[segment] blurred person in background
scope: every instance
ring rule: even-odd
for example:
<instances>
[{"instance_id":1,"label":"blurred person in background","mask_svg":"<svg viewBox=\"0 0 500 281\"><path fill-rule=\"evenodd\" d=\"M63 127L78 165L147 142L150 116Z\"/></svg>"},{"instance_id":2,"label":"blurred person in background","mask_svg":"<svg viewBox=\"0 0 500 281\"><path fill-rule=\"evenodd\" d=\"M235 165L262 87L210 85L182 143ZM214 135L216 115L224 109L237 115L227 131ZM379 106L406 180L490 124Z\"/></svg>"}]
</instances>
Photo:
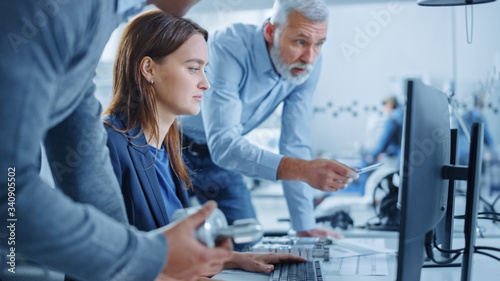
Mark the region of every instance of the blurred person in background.
<instances>
[{"instance_id":1,"label":"blurred person in background","mask_svg":"<svg viewBox=\"0 0 500 281\"><path fill-rule=\"evenodd\" d=\"M399 106L399 102L395 96L390 96L383 100L384 107L387 118L384 124L382 133L378 141L373 150L369 152L365 159L366 163L372 163L380 161L384 158L391 158L396 160L394 164L398 165L400 160L401 150L403 121L404 115L404 110Z\"/></svg>"},{"instance_id":2,"label":"blurred person in background","mask_svg":"<svg viewBox=\"0 0 500 281\"><path fill-rule=\"evenodd\" d=\"M7 239L0 239L1 254L13 254L14 264L21 261L20 257L36 262L80 280L169 280L173 279L190 280L198 276L217 273L231 257L230 245L211 249L197 242L192 234L195 228L206 219L217 205L212 202L208 203L195 214L175 225L152 232L142 232L128 225L123 199L111 164L106 142L107 137L100 119L101 107L94 95L93 79L100 56L111 34L118 24L140 10L147 2L143 0L90 0L86 1L34 0L2 1L0 5L0 47L3 57L0 63L0 112L2 144L0 148L0 170L9 175L0 180L0 192L1 236L8 237L7 219L16 219L11 224L15 230L15 246L7 243ZM163 10L180 17L198 0L148 0ZM40 177L41 144L45 146L56 188L54 189ZM12 276L1 276L2 280L9 280ZM16 274L23 274L18 267Z\"/></svg>"}]
</instances>

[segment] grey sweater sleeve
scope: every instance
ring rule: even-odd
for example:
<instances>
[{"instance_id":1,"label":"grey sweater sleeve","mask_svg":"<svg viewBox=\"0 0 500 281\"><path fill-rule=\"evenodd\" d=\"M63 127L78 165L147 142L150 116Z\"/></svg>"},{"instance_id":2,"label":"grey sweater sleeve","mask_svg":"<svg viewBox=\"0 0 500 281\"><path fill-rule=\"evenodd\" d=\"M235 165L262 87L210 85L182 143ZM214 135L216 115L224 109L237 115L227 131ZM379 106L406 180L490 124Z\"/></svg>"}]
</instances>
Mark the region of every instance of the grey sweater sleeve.
<instances>
[{"instance_id":1,"label":"grey sweater sleeve","mask_svg":"<svg viewBox=\"0 0 500 281\"><path fill-rule=\"evenodd\" d=\"M17 189L16 195L15 230L15 244L7 247L14 247L16 254L39 262L81 280L130 280L154 280L166 262L167 244L165 237L160 233L145 233L124 225L106 216L92 206L74 202L58 190L51 189L37 179L35 179L28 184ZM7 210L6 200L2 199L1 209ZM7 218L2 215L1 222L6 222ZM6 246L5 240L1 242L2 247Z\"/></svg>"},{"instance_id":2,"label":"grey sweater sleeve","mask_svg":"<svg viewBox=\"0 0 500 281\"><path fill-rule=\"evenodd\" d=\"M106 136L98 115L99 105L89 91L71 114L45 134L44 129L48 123L44 106L46 101L41 94L31 96L27 100L20 97L10 97L4 94L0 95L0 120L2 120L2 131L0 151L0 170L4 175L0 180L0 247L28 259L33 260L65 273L79 280L153 280L164 266L167 255L167 245L165 237L161 233L151 234L140 232L124 223L125 215L121 194L109 160L109 153L105 145ZM59 188L53 189L39 177L40 159L40 140L44 134L48 145L49 162L58 186L64 187L65 193ZM39 106L30 106L32 102L37 102Z\"/></svg>"},{"instance_id":3,"label":"grey sweater sleeve","mask_svg":"<svg viewBox=\"0 0 500 281\"><path fill-rule=\"evenodd\" d=\"M94 135L90 128L102 128L99 118L100 108L92 96L91 82L102 50L119 18L115 11L115 1L49 1L28 0L24 1L3 1L0 5L0 35L4 38L0 43L3 58L0 62L0 198L0 249L4 252L15 252L16 263L20 257L36 261L81 280L153 280L165 264L168 250L166 239L161 233L151 234L140 232L120 222L126 220L119 188L111 168L102 131ZM60 188L53 189L39 177L41 142L48 144L49 164Z\"/></svg>"},{"instance_id":4,"label":"grey sweater sleeve","mask_svg":"<svg viewBox=\"0 0 500 281\"><path fill-rule=\"evenodd\" d=\"M4 175L0 180L0 249L36 261L67 274L79 280L153 280L165 264L168 250L166 239L161 233L151 234L143 233L114 219L123 217L123 205L118 186L110 165L108 152L103 143L94 148L94 153L81 153L83 163L71 165L72 153L65 153L53 159L64 159L59 162L54 160L49 163L56 176L62 176L57 185L64 185L69 193L73 192L72 199L59 189L53 189L39 177L40 137L43 133L44 123L42 116L43 106L29 108L23 98L9 98L5 95L0 95L0 119L2 123L0 154L0 170ZM85 125L93 117L80 120L74 127ZM73 200L83 199L87 204L77 202ZM72 147L63 145L61 151ZM106 140L94 135L101 142ZM66 133L72 135L68 126ZM73 148L78 152L78 145ZM102 125L97 123L101 130ZM93 203L102 211L98 210Z\"/></svg>"}]
</instances>

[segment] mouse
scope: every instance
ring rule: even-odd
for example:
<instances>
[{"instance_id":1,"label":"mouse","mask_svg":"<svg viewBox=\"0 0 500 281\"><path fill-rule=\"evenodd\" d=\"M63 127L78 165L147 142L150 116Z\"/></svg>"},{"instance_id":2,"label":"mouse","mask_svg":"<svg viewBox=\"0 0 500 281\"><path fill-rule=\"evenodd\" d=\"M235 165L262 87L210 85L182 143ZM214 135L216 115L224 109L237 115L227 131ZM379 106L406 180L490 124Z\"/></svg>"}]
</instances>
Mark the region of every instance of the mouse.
<instances>
[{"instance_id":1,"label":"mouse","mask_svg":"<svg viewBox=\"0 0 500 281\"><path fill-rule=\"evenodd\" d=\"M347 230L349 226L353 226L353 220L348 213L342 210L336 212L331 215L317 218L317 222L324 222L329 221L332 228L336 228L336 227L340 228L344 230Z\"/></svg>"}]
</instances>

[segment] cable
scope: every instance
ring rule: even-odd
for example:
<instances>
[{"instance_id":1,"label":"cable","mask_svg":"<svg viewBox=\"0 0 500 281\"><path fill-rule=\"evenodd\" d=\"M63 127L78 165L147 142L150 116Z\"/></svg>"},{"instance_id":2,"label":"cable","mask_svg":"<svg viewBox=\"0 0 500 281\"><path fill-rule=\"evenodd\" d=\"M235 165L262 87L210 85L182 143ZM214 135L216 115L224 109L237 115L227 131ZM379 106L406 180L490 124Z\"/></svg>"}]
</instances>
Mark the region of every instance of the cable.
<instances>
[{"instance_id":1,"label":"cable","mask_svg":"<svg viewBox=\"0 0 500 281\"><path fill-rule=\"evenodd\" d=\"M479 200L482 201L491 212L495 212L494 208L493 207L485 198L480 195L479 196Z\"/></svg>"},{"instance_id":2,"label":"cable","mask_svg":"<svg viewBox=\"0 0 500 281\"><path fill-rule=\"evenodd\" d=\"M485 252L480 251L476 250L475 249L474 253L481 254L497 260L498 261L500 261L500 258Z\"/></svg>"},{"instance_id":3,"label":"cable","mask_svg":"<svg viewBox=\"0 0 500 281\"><path fill-rule=\"evenodd\" d=\"M487 250L496 251L500 251L500 248L498 248L487 246L476 246L475 249L480 250Z\"/></svg>"},{"instance_id":4,"label":"cable","mask_svg":"<svg viewBox=\"0 0 500 281\"><path fill-rule=\"evenodd\" d=\"M370 224L374 224L372 223L371 222L371 221L378 218L378 223L382 223L380 217L376 216L372 217L368 219L367 219L366 223L367 225Z\"/></svg>"},{"instance_id":5,"label":"cable","mask_svg":"<svg viewBox=\"0 0 500 281\"><path fill-rule=\"evenodd\" d=\"M491 205L494 207L496 203L500 200L500 193L496 198Z\"/></svg>"},{"instance_id":6,"label":"cable","mask_svg":"<svg viewBox=\"0 0 500 281\"><path fill-rule=\"evenodd\" d=\"M480 195L479 198L480 201L484 201L483 202L488 208L492 213L496 213L496 212L493 205L488 202L485 198Z\"/></svg>"},{"instance_id":7,"label":"cable","mask_svg":"<svg viewBox=\"0 0 500 281\"><path fill-rule=\"evenodd\" d=\"M500 216L500 213L494 212L479 212L478 215L489 215Z\"/></svg>"},{"instance_id":8,"label":"cable","mask_svg":"<svg viewBox=\"0 0 500 281\"><path fill-rule=\"evenodd\" d=\"M491 207L492 211L496 212L495 207L496 203L500 200L500 193L493 201L491 204Z\"/></svg>"},{"instance_id":9,"label":"cable","mask_svg":"<svg viewBox=\"0 0 500 281\"><path fill-rule=\"evenodd\" d=\"M485 216L478 216L477 219L483 219L487 220L498 221L500 222L500 218L493 218ZM465 219L465 215L458 215L453 217L456 219Z\"/></svg>"},{"instance_id":10,"label":"cable","mask_svg":"<svg viewBox=\"0 0 500 281\"><path fill-rule=\"evenodd\" d=\"M498 218L494 218L482 216L478 216L477 219L482 219L496 221L500 222L500 219Z\"/></svg>"},{"instance_id":11,"label":"cable","mask_svg":"<svg viewBox=\"0 0 500 281\"><path fill-rule=\"evenodd\" d=\"M461 252L457 253L452 257L446 260L439 261L435 259L433 254L431 254L426 250L428 257L435 263L441 265L445 265L450 264L458 258L462 254Z\"/></svg>"},{"instance_id":12,"label":"cable","mask_svg":"<svg viewBox=\"0 0 500 281\"><path fill-rule=\"evenodd\" d=\"M426 234L425 243L425 244L424 248L427 255L432 261L438 265L447 265L451 263L457 259L462 253L463 249L455 250L449 250L441 249L437 247L436 240L436 234L434 230ZM441 251L447 253L454 253L456 254L452 257L445 260L439 260L439 261L435 259L432 247L432 243L438 251Z\"/></svg>"},{"instance_id":13,"label":"cable","mask_svg":"<svg viewBox=\"0 0 500 281\"><path fill-rule=\"evenodd\" d=\"M446 253L460 253L465 250L465 248L453 249L444 249L440 248L436 241L436 235L434 232L433 240L433 244L434 248L436 248L439 252Z\"/></svg>"},{"instance_id":14,"label":"cable","mask_svg":"<svg viewBox=\"0 0 500 281\"><path fill-rule=\"evenodd\" d=\"M467 43L470 44L472 43L473 35L473 6L469 7L471 8L471 22L470 35L470 39L469 36L468 20L468 16L467 9L468 5L465 6L465 11L466 29Z\"/></svg>"},{"instance_id":15,"label":"cable","mask_svg":"<svg viewBox=\"0 0 500 281\"><path fill-rule=\"evenodd\" d=\"M426 268L433 268L450 267L461 267L462 264L460 263L450 263L448 264L424 264L423 267Z\"/></svg>"}]
</instances>

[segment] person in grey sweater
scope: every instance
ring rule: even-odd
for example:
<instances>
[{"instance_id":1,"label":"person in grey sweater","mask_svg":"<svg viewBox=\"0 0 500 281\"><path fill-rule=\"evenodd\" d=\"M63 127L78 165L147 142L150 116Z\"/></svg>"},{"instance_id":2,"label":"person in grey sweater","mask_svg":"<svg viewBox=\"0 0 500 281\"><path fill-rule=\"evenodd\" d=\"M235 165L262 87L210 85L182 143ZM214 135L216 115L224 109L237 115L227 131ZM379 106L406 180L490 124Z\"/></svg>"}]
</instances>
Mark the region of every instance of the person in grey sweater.
<instances>
[{"instance_id":1,"label":"person in grey sweater","mask_svg":"<svg viewBox=\"0 0 500 281\"><path fill-rule=\"evenodd\" d=\"M0 5L0 48L3 57L0 63L0 128L0 171L4 174L0 179L0 250L7 259L8 274L14 274L20 257L40 263L79 280L166 280L170 278L190 280L198 276L216 273L231 256L230 246L210 249L197 242L191 233L216 207L212 201L194 215L170 228L147 233L128 226L123 200L111 166L106 141L106 135L100 119L101 106L94 96L95 87L92 81L101 53L112 32L119 23L142 8L146 0L94 0L82 1L60 0L23 0L19 1L2 1ZM147 0L163 10L180 17L198 0ZM39 177L41 145L45 146L56 189L52 188Z\"/></svg>"}]
</instances>

